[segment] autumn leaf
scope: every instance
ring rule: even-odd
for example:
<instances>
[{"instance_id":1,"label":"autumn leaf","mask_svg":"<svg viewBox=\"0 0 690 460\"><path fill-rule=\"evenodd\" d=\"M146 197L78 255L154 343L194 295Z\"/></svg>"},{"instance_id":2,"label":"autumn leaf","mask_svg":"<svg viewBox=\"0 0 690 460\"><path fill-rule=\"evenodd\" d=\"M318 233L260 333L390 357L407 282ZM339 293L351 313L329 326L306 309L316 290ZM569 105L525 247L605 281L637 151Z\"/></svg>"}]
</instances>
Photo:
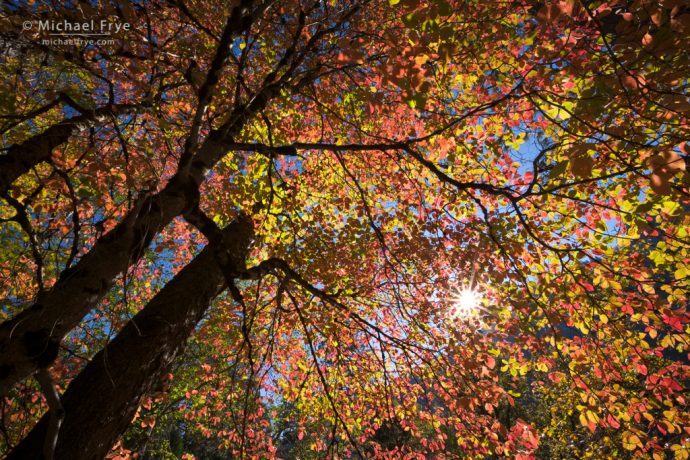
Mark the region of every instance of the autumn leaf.
<instances>
[{"instance_id":1,"label":"autumn leaf","mask_svg":"<svg viewBox=\"0 0 690 460\"><path fill-rule=\"evenodd\" d=\"M654 155L647 160L647 163L652 172L650 177L651 179L651 186L654 191L659 194L666 194L670 193L671 189L670 179L679 172L685 171L686 165L685 160L673 150L668 150Z\"/></svg>"}]
</instances>

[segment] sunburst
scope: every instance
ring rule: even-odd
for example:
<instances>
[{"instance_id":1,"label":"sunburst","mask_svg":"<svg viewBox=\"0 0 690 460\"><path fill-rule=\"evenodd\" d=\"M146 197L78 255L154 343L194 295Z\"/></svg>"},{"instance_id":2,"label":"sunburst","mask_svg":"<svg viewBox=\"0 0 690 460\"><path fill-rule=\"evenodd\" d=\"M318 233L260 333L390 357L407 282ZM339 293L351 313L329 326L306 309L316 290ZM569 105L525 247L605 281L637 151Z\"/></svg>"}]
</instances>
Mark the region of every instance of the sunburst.
<instances>
[{"instance_id":1,"label":"sunburst","mask_svg":"<svg viewBox=\"0 0 690 460\"><path fill-rule=\"evenodd\" d=\"M455 318L464 319L475 317L481 309L484 298L484 294L476 288L469 287L465 287L455 292L449 300L452 304L452 314Z\"/></svg>"}]
</instances>

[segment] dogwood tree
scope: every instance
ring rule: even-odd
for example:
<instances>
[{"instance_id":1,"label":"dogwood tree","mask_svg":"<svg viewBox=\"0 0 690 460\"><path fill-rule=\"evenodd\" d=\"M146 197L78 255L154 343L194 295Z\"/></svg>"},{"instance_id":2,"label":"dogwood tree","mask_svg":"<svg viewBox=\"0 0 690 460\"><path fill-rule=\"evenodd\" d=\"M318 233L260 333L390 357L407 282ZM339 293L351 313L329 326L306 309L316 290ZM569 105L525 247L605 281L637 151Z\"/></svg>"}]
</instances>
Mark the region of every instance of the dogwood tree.
<instances>
[{"instance_id":1,"label":"dogwood tree","mask_svg":"<svg viewBox=\"0 0 690 460\"><path fill-rule=\"evenodd\" d=\"M549 457L568 450L584 455L688 456L688 250L689 58L690 12L685 1L519 1L389 0L65 2L9 2L3 10L0 128L4 147L0 158L2 323L0 329L1 440L8 458L103 458L150 452L260 458L297 455L361 458ZM71 41L77 24L108 39Z\"/></svg>"}]
</instances>

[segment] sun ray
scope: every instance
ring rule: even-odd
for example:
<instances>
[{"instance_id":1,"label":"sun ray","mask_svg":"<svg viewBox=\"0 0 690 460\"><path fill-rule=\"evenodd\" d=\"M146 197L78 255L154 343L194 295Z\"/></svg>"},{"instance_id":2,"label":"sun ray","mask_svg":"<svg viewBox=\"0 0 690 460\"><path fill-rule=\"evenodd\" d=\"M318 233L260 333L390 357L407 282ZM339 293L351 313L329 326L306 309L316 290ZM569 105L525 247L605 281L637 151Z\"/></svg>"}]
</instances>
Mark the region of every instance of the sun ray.
<instances>
[{"instance_id":1,"label":"sun ray","mask_svg":"<svg viewBox=\"0 0 690 460\"><path fill-rule=\"evenodd\" d=\"M453 293L455 294L449 299L452 303L452 314L455 318L464 319L476 316L481 307L484 297L481 291L471 287L465 287Z\"/></svg>"}]
</instances>

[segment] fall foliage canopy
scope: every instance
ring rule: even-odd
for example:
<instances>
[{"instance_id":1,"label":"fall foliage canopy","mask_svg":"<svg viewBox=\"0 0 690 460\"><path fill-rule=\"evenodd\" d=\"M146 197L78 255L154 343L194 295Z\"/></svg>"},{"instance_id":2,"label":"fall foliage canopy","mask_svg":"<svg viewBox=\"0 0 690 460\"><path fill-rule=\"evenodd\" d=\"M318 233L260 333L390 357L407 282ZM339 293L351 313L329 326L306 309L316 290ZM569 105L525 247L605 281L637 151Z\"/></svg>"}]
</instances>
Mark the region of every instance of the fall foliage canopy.
<instances>
[{"instance_id":1,"label":"fall foliage canopy","mask_svg":"<svg viewBox=\"0 0 690 460\"><path fill-rule=\"evenodd\" d=\"M12 459L179 458L678 458L690 457L690 311L690 172L690 3L685 0L509 0L501 2L473 0L9 0L0 9L0 357L0 453Z\"/></svg>"}]
</instances>

